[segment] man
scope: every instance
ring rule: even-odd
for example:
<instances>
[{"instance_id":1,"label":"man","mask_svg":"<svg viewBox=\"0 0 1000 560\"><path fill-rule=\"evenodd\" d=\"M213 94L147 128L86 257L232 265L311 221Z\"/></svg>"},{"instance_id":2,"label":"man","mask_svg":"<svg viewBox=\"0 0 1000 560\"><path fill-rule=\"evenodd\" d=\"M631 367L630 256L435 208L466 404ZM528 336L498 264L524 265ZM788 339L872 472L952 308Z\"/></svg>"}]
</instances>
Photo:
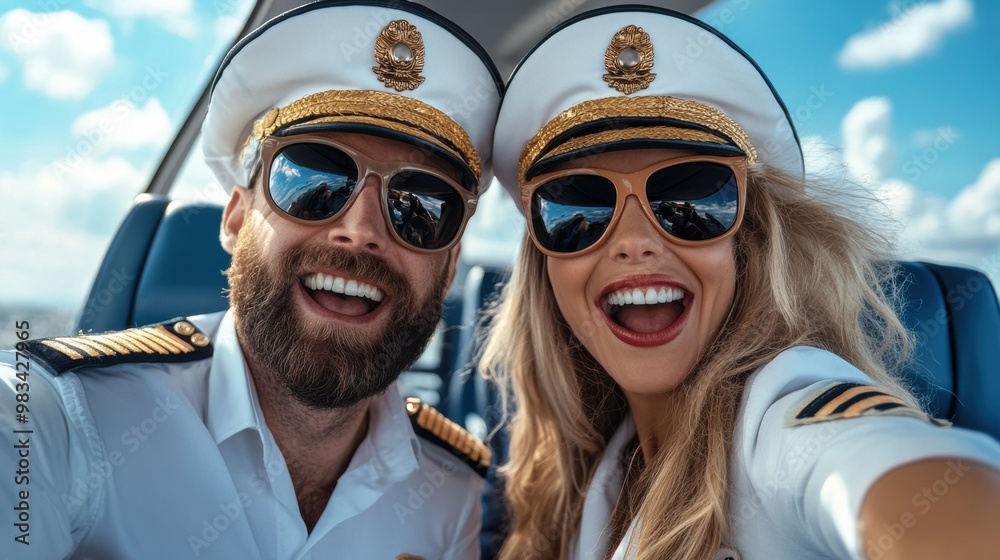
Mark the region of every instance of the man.
<instances>
[{"instance_id":1,"label":"man","mask_svg":"<svg viewBox=\"0 0 1000 560\"><path fill-rule=\"evenodd\" d=\"M323 1L296 9L264 24L229 52L216 77L203 133L206 160L232 194L223 214L221 242L232 254L230 312L178 319L151 327L26 342L2 359L0 393L4 453L0 455L3 550L18 558L427 558L477 558L482 473L490 458L481 443L419 402L403 401L393 382L420 354L440 319L444 295L455 273L461 232L474 209L479 185L488 183L492 131L500 96L500 76L480 46L457 27L427 9L411 4ZM21 425L7 407L30 387L30 421Z\"/></svg>"}]
</instances>

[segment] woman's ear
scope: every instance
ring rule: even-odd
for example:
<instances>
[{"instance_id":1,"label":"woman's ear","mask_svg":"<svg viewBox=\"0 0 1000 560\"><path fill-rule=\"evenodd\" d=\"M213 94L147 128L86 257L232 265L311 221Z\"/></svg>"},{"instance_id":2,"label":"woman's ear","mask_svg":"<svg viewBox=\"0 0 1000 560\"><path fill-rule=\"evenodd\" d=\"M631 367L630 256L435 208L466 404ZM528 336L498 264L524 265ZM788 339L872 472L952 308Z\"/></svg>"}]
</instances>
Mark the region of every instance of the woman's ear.
<instances>
[{"instance_id":1,"label":"woman's ear","mask_svg":"<svg viewBox=\"0 0 1000 560\"><path fill-rule=\"evenodd\" d=\"M242 227L247 212L252 206L252 192L247 188L240 186L235 186L228 202L223 211L220 235L220 239L223 249L232 254L239 232Z\"/></svg>"}]
</instances>

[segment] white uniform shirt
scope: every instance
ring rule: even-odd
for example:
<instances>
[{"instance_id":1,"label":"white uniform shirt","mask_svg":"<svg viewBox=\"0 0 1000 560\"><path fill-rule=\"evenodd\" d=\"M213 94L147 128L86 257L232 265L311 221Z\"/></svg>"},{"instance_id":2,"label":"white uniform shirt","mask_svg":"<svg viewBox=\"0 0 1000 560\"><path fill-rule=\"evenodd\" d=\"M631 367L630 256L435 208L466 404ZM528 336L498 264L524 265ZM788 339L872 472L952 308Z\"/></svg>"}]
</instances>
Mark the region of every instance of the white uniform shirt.
<instances>
[{"instance_id":1,"label":"white uniform shirt","mask_svg":"<svg viewBox=\"0 0 1000 560\"><path fill-rule=\"evenodd\" d=\"M371 404L368 430L311 534L307 533L284 459L265 423L235 333L231 312L192 318L192 322L213 339L213 357L186 363L137 363L85 369L54 377L33 362L30 371L30 424L16 423L14 353L0 354L0 442L4 450L0 455L0 550L14 558L51 560L61 558L140 559L396 559L401 553L428 560L478 558L482 478L452 453L415 435L395 385ZM19 458L11 451L19 442L19 429L29 429L30 484L13 484ZM29 545L16 542L19 494L28 489Z\"/></svg>"},{"instance_id":2,"label":"white uniform shirt","mask_svg":"<svg viewBox=\"0 0 1000 560\"><path fill-rule=\"evenodd\" d=\"M765 560L841 559L878 558L926 513L951 484L959 483L972 459L1000 469L1000 445L987 435L957 428L943 428L915 418L902 416L866 416L790 426L789 419L817 393L837 381L873 384L873 380L836 355L812 347L796 347L783 352L749 378L736 428L730 469L732 542L719 552L718 559ZM861 544L857 521L866 492L876 480L897 466L931 457L957 457L934 487L913 493L911 516L870 541ZM585 498L580 532L572 558L579 560L602 560L609 546L609 522L623 483L621 456L626 443L635 435L635 424L628 417L609 441ZM629 559L628 538L638 533L638 522L633 521L612 559Z\"/></svg>"}]
</instances>

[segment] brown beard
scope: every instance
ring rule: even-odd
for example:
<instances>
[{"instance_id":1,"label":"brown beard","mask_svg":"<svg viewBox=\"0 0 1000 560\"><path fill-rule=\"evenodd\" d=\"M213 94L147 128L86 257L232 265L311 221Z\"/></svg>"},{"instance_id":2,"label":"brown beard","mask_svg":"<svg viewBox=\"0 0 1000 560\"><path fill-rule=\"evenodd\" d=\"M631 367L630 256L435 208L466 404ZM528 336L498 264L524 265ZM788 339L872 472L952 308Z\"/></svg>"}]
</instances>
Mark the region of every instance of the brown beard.
<instances>
[{"instance_id":1,"label":"brown beard","mask_svg":"<svg viewBox=\"0 0 1000 560\"><path fill-rule=\"evenodd\" d=\"M270 375L299 402L316 409L336 409L348 407L385 391L422 353L442 316L447 284L445 260L429 295L422 301L418 301L408 280L380 257L367 253L355 253L333 246L301 246L282 253L279 260L269 262L261 255L254 224L249 222L243 226L233 252L232 266L227 272L231 288L230 300L241 342L250 362L262 368L259 374ZM357 278L379 286L391 297L392 315L381 332L367 337L350 326L332 325L306 330L293 302L302 272L327 267L347 272Z\"/></svg>"}]
</instances>

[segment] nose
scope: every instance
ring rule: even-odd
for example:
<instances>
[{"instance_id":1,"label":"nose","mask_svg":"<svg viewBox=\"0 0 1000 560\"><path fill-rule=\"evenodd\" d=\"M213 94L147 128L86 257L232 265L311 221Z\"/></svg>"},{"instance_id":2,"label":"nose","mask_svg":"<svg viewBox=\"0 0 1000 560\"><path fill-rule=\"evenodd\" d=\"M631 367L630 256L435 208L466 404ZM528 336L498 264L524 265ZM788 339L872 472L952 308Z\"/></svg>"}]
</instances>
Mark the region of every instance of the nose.
<instances>
[{"instance_id":1,"label":"nose","mask_svg":"<svg viewBox=\"0 0 1000 560\"><path fill-rule=\"evenodd\" d=\"M605 249L610 257L619 262L625 263L640 262L646 259L657 256L663 252L663 239L643 211L639 200L633 195L629 195L625 202L623 213L610 235Z\"/></svg>"},{"instance_id":2,"label":"nose","mask_svg":"<svg viewBox=\"0 0 1000 560\"><path fill-rule=\"evenodd\" d=\"M327 232L328 239L331 243L349 248L366 250L375 253L383 253L391 239L382 214L381 202L381 177L370 173L364 180L355 199L347 211L330 225Z\"/></svg>"}]
</instances>

